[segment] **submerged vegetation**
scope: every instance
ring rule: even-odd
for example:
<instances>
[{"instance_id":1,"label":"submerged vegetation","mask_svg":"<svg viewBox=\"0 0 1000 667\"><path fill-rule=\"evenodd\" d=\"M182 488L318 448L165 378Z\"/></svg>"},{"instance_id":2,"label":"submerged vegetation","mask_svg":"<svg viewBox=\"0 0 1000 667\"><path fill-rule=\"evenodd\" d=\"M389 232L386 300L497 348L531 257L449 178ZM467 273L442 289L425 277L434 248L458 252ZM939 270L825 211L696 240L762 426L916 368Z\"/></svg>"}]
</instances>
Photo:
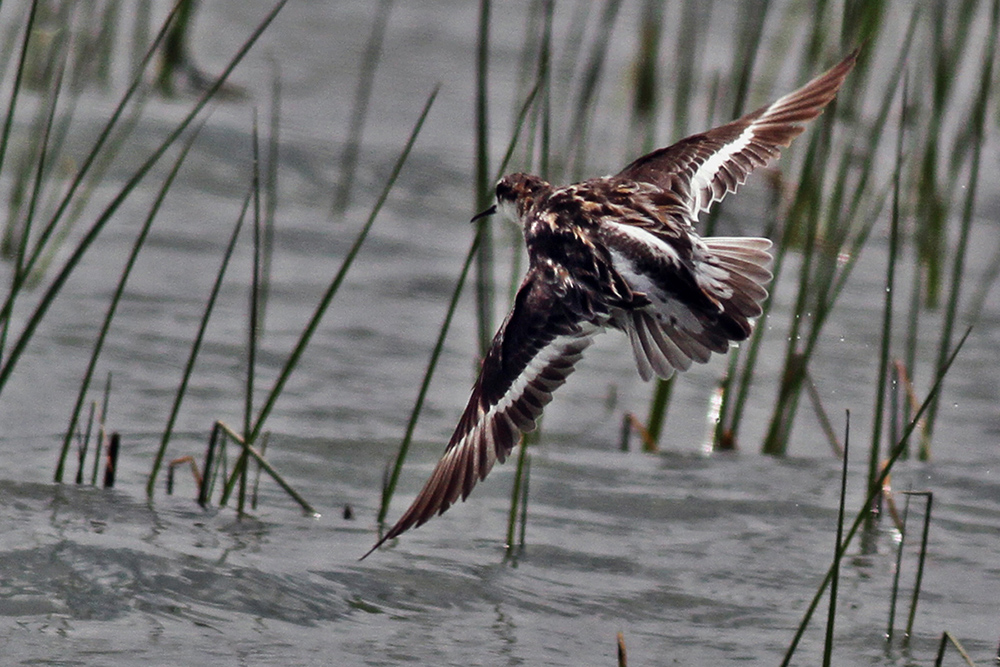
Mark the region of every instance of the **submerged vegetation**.
<instances>
[{"instance_id":1,"label":"submerged vegetation","mask_svg":"<svg viewBox=\"0 0 1000 667\"><path fill-rule=\"evenodd\" d=\"M710 2L646 3L640 17L631 74L611 71L609 52L621 30L621 1L607 0L591 18L588 3L531 2L523 32L515 94L500 114L490 66L492 2L479 1L474 96L468 105L475 127L474 210L487 208L495 181L509 170L531 171L555 183L569 182L622 165L633 156L729 120L818 73L860 44L861 58L834 105L775 167L753 177L769 185L764 221L735 220L730 199L708 217L701 232L762 234L774 240L773 291L750 339L732 351L705 408L712 422L709 450L754 449L775 457L793 453L804 406L811 407L834 451L846 453L823 403L823 379L810 372L853 272L860 262L884 263L885 291L877 355L870 350L873 390L865 501L851 524L841 515L833 562L787 652L786 665L826 588L831 588L828 621L832 637L838 571L857 533L866 552L877 539L874 512L895 462L906 457L930 458L947 372L1000 275L1000 255L972 287L967 258L975 227L984 143L998 128L995 62L1000 0L901 5L884 2L820 3L815 12L763 2L742 4L728 64L703 46L713 16ZM219 73L205 76L191 65L184 28L192 21L193 2L180 0L156 27L146 11L135 12L128 85L82 160L68 158L76 102L88 86L115 93L109 79L120 3L60 3L32 0L17 35L7 35L0 59L7 97L0 151L6 209L1 248L6 289L0 311L0 402L16 381L14 370L64 287L125 201L143 187L156 192L116 279L62 436L53 475L55 481L96 482L114 399L110 372L97 401L93 395L102 353L140 252L202 127L211 122L207 111L230 86L230 75L287 3L277 0ZM431 90L371 207L268 390L256 374L258 346L264 335L276 212L281 87L278 73L273 82L267 150L262 152L255 120L253 170L241 186L242 208L229 233L184 363L145 483L151 499L165 471L172 492L175 468L191 466L200 505L235 503L240 515L257 501L252 471L264 472L307 513L317 511L265 457L268 418L352 267L413 149L438 93ZM238 238L253 235L243 368L245 392L243 413L208 424L205 457L170 456L170 444ZM483 354L523 272L521 240L480 219L454 284L422 379L402 378L417 390L399 447L385 480L377 522L384 523L462 295L474 291L475 349ZM380 53L392 22L392 0L382 0L373 10L373 27L364 50L331 208L338 217L350 211ZM178 73L197 80L197 92L161 143L145 154L114 196L95 208L95 193L128 144L152 95L175 95ZM651 384L647 404L622 406L623 444L636 431L649 452L666 445L672 383ZM505 545L515 562L526 541L531 457L535 434L518 448ZM615 94L628 99L628 124L612 150L593 131L604 100ZM910 634L919 593L932 495L926 495L924 538L905 634ZM745 435L749 412L768 417L759 443ZM489 135L491 114L513 119L507 136ZM771 377L761 371L761 358L781 358L780 370ZM974 80L971 98L959 93L959 81ZM947 631L940 644L965 651ZM27 128L25 141L11 142L15 127ZM620 662L625 663L624 638L619 638ZM894 632L895 597L887 634Z\"/></svg>"}]
</instances>

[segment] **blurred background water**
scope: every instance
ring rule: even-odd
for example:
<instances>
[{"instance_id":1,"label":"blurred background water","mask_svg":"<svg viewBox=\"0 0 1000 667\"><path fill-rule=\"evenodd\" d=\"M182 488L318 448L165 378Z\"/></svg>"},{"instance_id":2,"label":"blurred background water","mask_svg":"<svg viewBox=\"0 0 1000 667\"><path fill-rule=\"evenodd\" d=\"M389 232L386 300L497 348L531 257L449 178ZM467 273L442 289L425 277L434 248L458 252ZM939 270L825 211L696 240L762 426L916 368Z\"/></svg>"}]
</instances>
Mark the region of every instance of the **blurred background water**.
<instances>
[{"instance_id":1,"label":"blurred background water","mask_svg":"<svg viewBox=\"0 0 1000 667\"><path fill-rule=\"evenodd\" d=\"M777 664L831 560L841 469L810 410L800 410L789 458L757 455L781 367L781 334L791 308L792 272L784 273L771 320L778 341L765 348L738 453L704 455L710 397L726 366L720 358L681 376L658 455L618 451L622 411L645 412L650 388L639 380L624 336L605 334L546 411L542 445L533 449L526 549L515 564L504 562L503 543L513 466L499 467L466 502L362 562L356 561L373 543L384 468L397 448L473 230L474 74L478 8L471 2L396 3L391 14L361 146L353 200L343 216L330 214L361 56L374 18L373 3L290 2L233 76L238 99L216 105L164 205L124 297L97 373L113 376L108 423L124 437L115 490L50 484L72 402L121 266L157 188L155 179L127 201L67 286L19 364L0 402L0 634L4 664L86 665L552 664L615 664L615 633L624 631L632 664ZM259 360L260 386L268 388L375 200L429 92L442 86L416 146L342 289L270 418L269 459L323 516L306 518L278 487L263 480L259 509L240 521L232 508L201 510L190 478L179 474L175 494L146 499L144 483L208 292L250 180L252 107L267 111L274 72L282 85L279 190L272 288ZM1000 297L995 289L947 380L930 462L904 461L893 474L893 488L935 492L931 545L910 649L884 642L894 561L894 533L884 524L875 553L845 562L834 654L841 664L928 664L942 630L953 631L984 665L995 648L1000 617L1000 485L998 481ZM887 221L876 230L833 315L810 371L837 426L849 408L857 451L850 469L847 504L851 517L864 499L864 462L873 399L888 237ZM250 240L244 233L220 297L169 454L201 456L214 420L240 424L243 397ZM461 302L389 518L396 518L426 478L464 406L476 367L474 307L468 294ZM628 108L625 91L638 38L643 3L622 3L593 120L589 175L612 172L635 156L623 138ZM490 143L497 162L511 133L526 8L505 5L492 13ZM260 3L216 2L199 4L190 44L197 63L207 74L219 71L267 11ZM995 120L991 120L968 268L973 283L989 269L1000 239ZM192 98L150 100L134 147L109 173L93 199L112 193L185 112ZM79 100L71 143L83 149L101 127L128 75L117 71L112 94L88 89ZM706 17L705 67L710 70L732 60L736 4L716 3ZM720 223L734 233L761 234L767 191L760 176L744 187ZM802 82L795 72L766 73L768 88L751 84L752 104L762 103ZM799 649L797 664L819 663L823 633L815 620ZM939 324L932 316L923 322L921 355L930 359ZM904 594L911 589L916 557L912 539L903 559ZM675 140L666 127L655 130L659 146ZM494 232L501 242L516 233L497 222ZM4 6L5 26L18 26L16 12ZM775 17L798 11L782 4Z\"/></svg>"}]
</instances>

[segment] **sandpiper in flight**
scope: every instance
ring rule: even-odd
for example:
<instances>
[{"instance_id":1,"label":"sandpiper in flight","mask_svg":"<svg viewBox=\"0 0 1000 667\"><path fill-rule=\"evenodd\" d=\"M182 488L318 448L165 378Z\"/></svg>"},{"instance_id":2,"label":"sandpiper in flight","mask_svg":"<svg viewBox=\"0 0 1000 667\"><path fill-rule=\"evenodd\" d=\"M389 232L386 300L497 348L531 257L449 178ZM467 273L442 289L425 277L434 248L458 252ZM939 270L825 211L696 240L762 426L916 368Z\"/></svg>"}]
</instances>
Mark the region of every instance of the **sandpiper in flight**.
<instances>
[{"instance_id":1,"label":"sandpiper in flight","mask_svg":"<svg viewBox=\"0 0 1000 667\"><path fill-rule=\"evenodd\" d=\"M857 50L827 72L780 99L734 121L640 157L617 174L558 188L533 175L518 173L506 176L496 185L496 204L473 219L500 211L522 225L530 266L510 311L493 340L465 410L443 456L415 501L366 556L385 542L447 510L460 497L465 500L478 481L484 479L497 460L503 462L524 433L532 430L554 390L563 384L596 334L611 326L628 334L640 376L645 380L687 370L693 361L706 363L712 352L725 353L731 341L742 341L751 334L751 320L760 314L771 278L768 238L699 237L693 227L700 213L744 183L750 172L778 155L833 99L856 60Z\"/></svg>"}]
</instances>

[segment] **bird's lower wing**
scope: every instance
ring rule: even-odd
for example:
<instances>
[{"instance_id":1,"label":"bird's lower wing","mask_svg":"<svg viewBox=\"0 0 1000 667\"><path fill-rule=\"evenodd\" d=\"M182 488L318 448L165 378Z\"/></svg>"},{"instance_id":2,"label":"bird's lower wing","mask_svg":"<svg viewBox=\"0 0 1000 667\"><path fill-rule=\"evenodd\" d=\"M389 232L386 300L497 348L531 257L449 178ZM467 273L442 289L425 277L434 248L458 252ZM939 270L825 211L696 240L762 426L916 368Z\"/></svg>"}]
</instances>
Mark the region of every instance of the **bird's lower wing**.
<instances>
[{"instance_id":1,"label":"bird's lower wing","mask_svg":"<svg viewBox=\"0 0 1000 667\"><path fill-rule=\"evenodd\" d=\"M515 305L494 340L466 408L444 454L421 491L405 513L368 553L385 542L445 511L460 498L464 501L478 482L486 477L496 461L503 462L524 433L532 430L555 390L564 383L600 328L579 318L550 284L535 273L529 273L516 298Z\"/></svg>"}]
</instances>

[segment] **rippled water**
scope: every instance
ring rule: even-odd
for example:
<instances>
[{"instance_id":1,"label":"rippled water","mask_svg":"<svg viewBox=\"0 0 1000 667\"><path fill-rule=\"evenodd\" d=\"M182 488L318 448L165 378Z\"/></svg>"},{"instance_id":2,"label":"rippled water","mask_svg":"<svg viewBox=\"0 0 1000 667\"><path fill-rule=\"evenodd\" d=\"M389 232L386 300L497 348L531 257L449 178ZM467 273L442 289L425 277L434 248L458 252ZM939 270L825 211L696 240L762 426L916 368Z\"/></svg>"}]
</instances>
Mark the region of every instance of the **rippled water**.
<instances>
[{"instance_id":1,"label":"rippled water","mask_svg":"<svg viewBox=\"0 0 1000 667\"><path fill-rule=\"evenodd\" d=\"M279 489L263 481L260 510L241 522L230 508L203 512L192 501L193 483L181 474L175 496L144 500L145 477L223 248L248 183L250 104L218 106L155 227L114 326L97 375L113 372L110 427L122 431L125 445L115 491L50 485L58 444L115 278L156 186L126 205L54 306L0 401L4 469L0 483L0 639L4 664L183 665L458 664L615 664L615 633L624 632L632 664L777 664L833 554L840 470L808 409L802 409L789 460L772 460L753 453L766 425L783 350L777 341L767 349L739 455L701 456L709 394L725 365L720 360L686 374L677 385L661 456L619 452L617 442L622 409L644 410L649 389L638 380L623 337L606 334L547 411L545 444L533 451L527 547L516 563L505 563L502 546L513 466L499 467L469 501L360 563L356 559L372 545L383 467L396 449L471 233L472 86L475 3L400 3L394 10L361 157L356 204L341 223L328 214L360 54L372 20L368 3L290 3L235 77L266 110L272 58L280 63L283 88L281 190L273 286L260 362L261 386L268 387L374 200L430 88L444 84L424 133L360 257L270 420L270 460L323 513L320 519L304 518ZM947 383L931 463L903 463L894 474L894 487L935 492L929 555L911 650L885 649L884 636L894 564L892 533L884 528L875 555L856 558L844 568L835 657L844 664L928 664L941 631L950 629L983 664L996 647L999 589L1000 484L998 480L1000 303L995 291ZM886 233L879 231L835 311L812 372L832 415L852 409L852 438L865 450L877 352ZM213 420L241 421L248 245L244 240L220 300L170 455L201 455ZM473 372L471 301L462 302L391 516L420 488L464 404ZM206 3L199 10L194 54L209 72L219 68L261 14L246 3ZM971 264L978 277L1000 241L996 176L985 174ZM523 16L496 15L494 87L509 89ZM151 149L186 106L153 101L141 136ZM612 76L625 76L638 9L628 6L610 57ZM603 100L595 131L617 136L626 106L612 91ZM823 630L814 622L799 649L798 664L817 664ZM864 463L856 453L847 494L851 516L861 502ZM96 128L110 102L88 92L80 121ZM498 152L509 133L509 111L498 103L490 134ZM779 285L774 328L786 327L792 285ZM597 174L629 158L625 145L593 158ZM917 563L912 543L904 554L903 591L908 597ZM740 192L748 211L760 208L762 190ZM922 337L930 356L938 325L928 318ZM112 170L107 195L124 176ZM732 38L715 34L724 53Z\"/></svg>"}]
</instances>

